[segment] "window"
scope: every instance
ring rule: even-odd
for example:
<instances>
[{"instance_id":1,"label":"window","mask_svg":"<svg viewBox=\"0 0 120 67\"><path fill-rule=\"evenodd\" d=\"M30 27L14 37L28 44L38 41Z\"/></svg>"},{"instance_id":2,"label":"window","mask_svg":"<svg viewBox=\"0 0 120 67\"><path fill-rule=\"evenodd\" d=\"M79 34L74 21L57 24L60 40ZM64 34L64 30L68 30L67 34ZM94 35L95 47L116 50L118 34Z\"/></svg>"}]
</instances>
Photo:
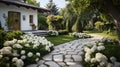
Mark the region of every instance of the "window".
<instances>
[{"instance_id":1,"label":"window","mask_svg":"<svg viewBox=\"0 0 120 67\"><path fill-rule=\"evenodd\" d=\"M23 20L25 21L26 20L26 16L24 14L23 16Z\"/></svg>"},{"instance_id":2,"label":"window","mask_svg":"<svg viewBox=\"0 0 120 67\"><path fill-rule=\"evenodd\" d=\"M30 15L29 18L29 23L33 23L33 15Z\"/></svg>"}]
</instances>

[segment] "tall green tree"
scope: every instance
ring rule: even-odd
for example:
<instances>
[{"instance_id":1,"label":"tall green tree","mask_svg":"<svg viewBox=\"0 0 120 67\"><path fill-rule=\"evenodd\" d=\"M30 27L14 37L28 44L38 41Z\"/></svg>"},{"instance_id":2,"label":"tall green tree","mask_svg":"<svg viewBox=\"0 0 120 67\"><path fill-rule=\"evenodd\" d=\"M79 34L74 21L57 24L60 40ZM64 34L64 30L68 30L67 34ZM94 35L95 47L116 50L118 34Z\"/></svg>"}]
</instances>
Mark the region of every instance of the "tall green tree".
<instances>
[{"instance_id":1,"label":"tall green tree","mask_svg":"<svg viewBox=\"0 0 120 67\"><path fill-rule=\"evenodd\" d=\"M60 11L60 15L62 15L63 16L64 26L66 26L66 28L70 33L72 31L72 27L74 24L77 17L75 16L77 16L75 12L74 13L72 6L71 8L71 4L67 4L67 6L66 7L61 9Z\"/></svg>"},{"instance_id":2,"label":"tall green tree","mask_svg":"<svg viewBox=\"0 0 120 67\"><path fill-rule=\"evenodd\" d=\"M85 8L81 7L81 8L79 8L79 5L76 5L77 3L79 4L78 2L75 2L75 4L71 2L68 3L65 9L64 9L65 11L62 12L63 14L60 15L64 16L66 21L68 21L69 20L70 25L69 25L72 31L74 31L74 32L83 32L84 29L85 28L85 26L89 22L90 18L92 17L93 11L91 11L89 12L89 8L85 10L83 10ZM78 8L73 8L77 6ZM67 22L68 25L68 22ZM88 17L88 16L90 16ZM68 28L66 27L68 29ZM67 26L67 25L66 25ZM70 29L69 29L70 30Z\"/></svg>"},{"instance_id":3,"label":"tall green tree","mask_svg":"<svg viewBox=\"0 0 120 67\"><path fill-rule=\"evenodd\" d=\"M58 15L58 9L56 5L53 1L54 0L49 0L49 2L46 6L46 8L50 10L50 14L54 15Z\"/></svg>"},{"instance_id":4,"label":"tall green tree","mask_svg":"<svg viewBox=\"0 0 120 67\"><path fill-rule=\"evenodd\" d=\"M120 0L65 0L72 3L73 4L73 8L74 8L76 12L80 13L84 11L86 8L87 10L89 6L90 10L89 11L97 9L99 12L109 14L109 17L110 15L113 19L116 25L118 35L119 41L119 46L120 44Z\"/></svg>"}]
</instances>

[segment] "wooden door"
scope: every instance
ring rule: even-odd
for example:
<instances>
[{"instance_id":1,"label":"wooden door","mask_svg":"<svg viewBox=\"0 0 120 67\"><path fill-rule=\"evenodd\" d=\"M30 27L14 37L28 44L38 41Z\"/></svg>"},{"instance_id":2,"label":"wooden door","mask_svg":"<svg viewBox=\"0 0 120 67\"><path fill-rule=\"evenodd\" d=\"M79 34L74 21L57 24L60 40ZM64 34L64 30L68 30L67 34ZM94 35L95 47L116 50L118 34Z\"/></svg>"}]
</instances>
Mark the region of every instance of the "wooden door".
<instances>
[{"instance_id":1,"label":"wooden door","mask_svg":"<svg viewBox=\"0 0 120 67\"><path fill-rule=\"evenodd\" d=\"M8 13L8 29L11 30L20 30L20 12L16 12L10 11Z\"/></svg>"}]
</instances>

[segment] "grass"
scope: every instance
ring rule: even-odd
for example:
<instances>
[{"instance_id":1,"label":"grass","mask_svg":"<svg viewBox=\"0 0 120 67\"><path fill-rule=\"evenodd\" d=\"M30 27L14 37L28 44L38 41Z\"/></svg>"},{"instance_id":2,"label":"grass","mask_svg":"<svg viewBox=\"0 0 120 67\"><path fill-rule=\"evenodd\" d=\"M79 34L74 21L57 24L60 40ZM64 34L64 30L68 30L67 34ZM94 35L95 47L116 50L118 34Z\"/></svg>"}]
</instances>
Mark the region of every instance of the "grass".
<instances>
[{"instance_id":1,"label":"grass","mask_svg":"<svg viewBox=\"0 0 120 67\"><path fill-rule=\"evenodd\" d=\"M100 33L102 32L89 31L85 31L85 33L92 34L101 35L99 36L107 37L111 39L117 40L118 42L118 37L115 31L113 31L109 33L104 32Z\"/></svg>"},{"instance_id":2,"label":"grass","mask_svg":"<svg viewBox=\"0 0 120 67\"><path fill-rule=\"evenodd\" d=\"M55 45L55 46L61 44L71 41L76 39L78 39L73 36L65 35L60 35L58 36L52 36L46 37L48 40L49 41Z\"/></svg>"}]
</instances>

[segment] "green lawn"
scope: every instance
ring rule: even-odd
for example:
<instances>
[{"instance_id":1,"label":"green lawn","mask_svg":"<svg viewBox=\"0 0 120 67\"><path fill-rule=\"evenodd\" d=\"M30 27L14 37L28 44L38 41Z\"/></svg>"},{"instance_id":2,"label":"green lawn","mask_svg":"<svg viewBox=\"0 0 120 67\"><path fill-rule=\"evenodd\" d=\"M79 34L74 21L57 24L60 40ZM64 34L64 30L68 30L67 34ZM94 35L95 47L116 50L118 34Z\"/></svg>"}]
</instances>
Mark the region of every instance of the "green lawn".
<instances>
[{"instance_id":1,"label":"green lawn","mask_svg":"<svg viewBox=\"0 0 120 67\"><path fill-rule=\"evenodd\" d=\"M78 39L73 36L65 35L58 35L60 36L55 36L45 37L49 40L48 41L52 42L55 46L60 44L65 43L76 39Z\"/></svg>"},{"instance_id":2,"label":"green lawn","mask_svg":"<svg viewBox=\"0 0 120 67\"><path fill-rule=\"evenodd\" d=\"M89 34L94 34L99 35L105 37L112 38L110 39L118 40L118 37L116 33L115 32L115 31L112 32L108 34L103 32L103 33L91 31L84 31Z\"/></svg>"}]
</instances>

